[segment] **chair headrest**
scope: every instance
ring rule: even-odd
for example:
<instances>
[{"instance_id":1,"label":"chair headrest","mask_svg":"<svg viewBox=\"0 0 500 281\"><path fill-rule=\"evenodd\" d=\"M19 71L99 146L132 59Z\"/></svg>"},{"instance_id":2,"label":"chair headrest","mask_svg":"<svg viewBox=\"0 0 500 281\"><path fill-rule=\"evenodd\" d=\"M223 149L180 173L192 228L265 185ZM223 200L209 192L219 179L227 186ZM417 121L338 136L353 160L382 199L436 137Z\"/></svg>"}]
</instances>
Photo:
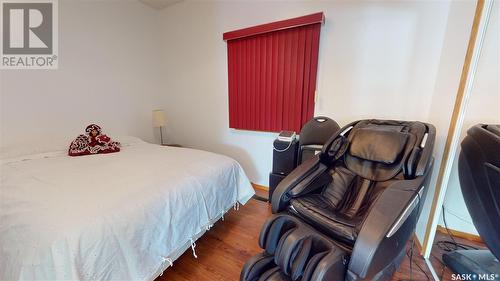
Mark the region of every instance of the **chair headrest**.
<instances>
[{"instance_id":1,"label":"chair headrest","mask_svg":"<svg viewBox=\"0 0 500 281\"><path fill-rule=\"evenodd\" d=\"M385 181L394 177L402 171L407 177L413 177L420 158L420 144L426 133L427 129L425 124L418 122L399 121L387 120L363 120L356 123L347 133L348 147L347 151L344 155L344 162L347 168L362 177L374 181Z\"/></svg>"},{"instance_id":2,"label":"chair headrest","mask_svg":"<svg viewBox=\"0 0 500 281\"><path fill-rule=\"evenodd\" d=\"M485 129L488 131L492 133L498 137L500 137L500 125L487 125L486 124Z\"/></svg>"},{"instance_id":3,"label":"chair headrest","mask_svg":"<svg viewBox=\"0 0 500 281\"><path fill-rule=\"evenodd\" d=\"M394 164L400 157L405 147L408 140L408 134L383 126L378 127L372 126L374 127L361 128L355 131L349 149L349 154L361 159L388 164Z\"/></svg>"}]
</instances>

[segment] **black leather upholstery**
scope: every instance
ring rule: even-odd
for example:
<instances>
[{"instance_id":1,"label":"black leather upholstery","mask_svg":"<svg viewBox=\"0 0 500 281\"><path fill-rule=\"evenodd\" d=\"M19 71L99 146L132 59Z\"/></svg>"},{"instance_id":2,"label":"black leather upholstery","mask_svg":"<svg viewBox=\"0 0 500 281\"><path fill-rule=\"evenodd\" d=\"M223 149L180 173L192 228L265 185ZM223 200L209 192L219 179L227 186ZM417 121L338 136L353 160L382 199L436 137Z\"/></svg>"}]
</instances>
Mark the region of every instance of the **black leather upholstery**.
<instances>
[{"instance_id":1,"label":"black leather upholstery","mask_svg":"<svg viewBox=\"0 0 500 281\"><path fill-rule=\"evenodd\" d=\"M339 125L333 120L327 117L319 116L320 117L315 117L308 121L302 128L300 132L299 145L299 151L297 164L300 164L315 156L319 152L320 152L323 146L329 139L334 133L340 129Z\"/></svg>"},{"instance_id":2,"label":"black leather upholstery","mask_svg":"<svg viewBox=\"0 0 500 281\"><path fill-rule=\"evenodd\" d=\"M432 153L436 131L432 125L419 122L384 120L360 120L347 125L332 135L319 155L299 166L279 184L272 198L272 213L287 212L299 218L330 238L346 251L351 253L347 276L347 280L385 280L397 266L404 253L404 246L414 230L421 208L417 207L425 197L431 174L433 161Z\"/></svg>"},{"instance_id":3,"label":"black leather upholstery","mask_svg":"<svg viewBox=\"0 0 500 281\"><path fill-rule=\"evenodd\" d=\"M329 239L308 226L303 222L298 219L285 214L281 214L273 216L267 220L260 234L259 243L264 252L257 255L248 260L244 266L240 276L240 280L245 281L282 281L286 280L293 281L308 281L312 280L317 281L329 281L344 280L347 261L347 253L336 245Z\"/></svg>"},{"instance_id":4,"label":"black leather upholstery","mask_svg":"<svg viewBox=\"0 0 500 281\"><path fill-rule=\"evenodd\" d=\"M360 223L339 213L335 212L335 210L324 197L319 194L314 194L309 196L304 197L294 200L292 200L291 205L300 217L314 226L320 229L325 233L340 240L345 243L346 243L352 247L357 236L358 231L355 226Z\"/></svg>"},{"instance_id":5,"label":"black leather upholstery","mask_svg":"<svg viewBox=\"0 0 500 281\"><path fill-rule=\"evenodd\" d=\"M426 132L426 127L423 123L417 122L389 121L384 122L371 120L369 121L362 121L356 124L349 134L348 138L349 142L349 152L344 155L344 162L347 167L361 177L374 181L385 181L395 177L398 173L403 172L409 178L415 176L408 171L413 170L419 158L409 158L410 154L419 146ZM366 157L358 156L352 153L363 149Z\"/></svg>"},{"instance_id":6,"label":"black leather upholstery","mask_svg":"<svg viewBox=\"0 0 500 281\"><path fill-rule=\"evenodd\" d=\"M500 260L500 153L500 125L486 125L480 124L470 128L467 132L467 136L461 143L461 151L458 162L460 183L461 188L467 208L481 237L495 256Z\"/></svg>"},{"instance_id":7,"label":"black leather upholstery","mask_svg":"<svg viewBox=\"0 0 500 281\"><path fill-rule=\"evenodd\" d=\"M290 210L312 225L320 229L325 233L337 239L351 247L353 246L360 230L363 222L372 204L378 197L383 190L390 184L397 180L392 180L384 182L372 182L361 178L344 168L333 170L333 181L319 193L309 194L305 196L292 199L290 205Z\"/></svg>"},{"instance_id":8,"label":"black leather upholstery","mask_svg":"<svg viewBox=\"0 0 500 281\"><path fill-rule=\"evenodd\" d=\"M323 186L320 191L297 196L291 199L289 210L325 233L352 247L355 242L364 220L372 204L386 187L395 181L414 176L404 172L413 169L404 169L405 165L415 167L415 159L410 161L409 156L427 131L425 125L419 122L381 121L368 120L357 123L350 131L346 138L343 161L335 161L333 166L327 172L332 180L328 184Z\"/></svg>"},{"instance_id":9,"label":"black leather upholstery","mask_svg":"<svg viewBox=\"0 0 500 281\"><path fill-rule=\"evenodd\" d=\"M388 164L393 164L397 161L404 149L408 140L408 134L397 130L386 129L385 127L378 128L378 127L360 128L353 133L351 138L351 144L349 148L349 154L355 157L366 160Z\"/></svg>"},{"instance_id":10,"label":"black leather upholstery","mask_svg":"<svg viewBox=\"0 0 500 281\"><path fill-rule=\"evenodd\" d=\"M321 145L325 143L331 136L334 133L340 128L337 122L327 117L319 116L313 118L306 123L302 128L300 132L300 136L299 143L300 146L307 145L315 145L313 144Z\"/></svg>"},{"instance_id":11,"label":"black leather upholstery","mask_svg":"<svg viewBox=\"0 0 500 281\"><path fill-rule=\"evenodd\" d=\"M472 218L473 222L481 237L489 249L467 250L461 249L444 253L442 257L443 262L451 271L460 276L500 276L500 227L499 223L500 217L500 125L487 125L479 124L470 128L461 144L461 150L458 162L458 168L461 190L468 210Z\"/></svg>"}]
</instances>

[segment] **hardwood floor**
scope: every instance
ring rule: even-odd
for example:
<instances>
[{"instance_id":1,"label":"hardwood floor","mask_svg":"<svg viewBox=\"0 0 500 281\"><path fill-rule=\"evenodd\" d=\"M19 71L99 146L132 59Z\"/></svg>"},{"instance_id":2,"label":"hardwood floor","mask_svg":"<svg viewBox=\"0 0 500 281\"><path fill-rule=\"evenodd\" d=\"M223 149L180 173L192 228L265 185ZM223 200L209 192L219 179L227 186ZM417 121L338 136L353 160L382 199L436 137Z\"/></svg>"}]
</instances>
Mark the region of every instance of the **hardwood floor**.
<instances>
[{"instance_id":1,"label":"hardwood floor","mask_svg":"<svg viewBox=\"0 0 500 281\"><path fill-rule=\"evenodd\" d=\"M262 251L258 245L258 238L262 224L271 215L271 210L270 205L264 202L252 199L238 211L230 210L225 217L225 221L220 221L215 224L213 228L209 231L196 242L197 246L196 251L198 258L194 258L190 250L186 251L179 259L175 261L173 267L167 269L156 281L189 281L211 280L230 281L239 280L241 268L248 258ZM422 258L417 254L418 250L414 250L414 260L412 280L433 280ZM410 280L410 265L409 258L406 257L399 270L393 277L392 281L401 280ZM418 264L423 270L427 271L428 278L414 264Z\"/></svg>"}]
</instances>

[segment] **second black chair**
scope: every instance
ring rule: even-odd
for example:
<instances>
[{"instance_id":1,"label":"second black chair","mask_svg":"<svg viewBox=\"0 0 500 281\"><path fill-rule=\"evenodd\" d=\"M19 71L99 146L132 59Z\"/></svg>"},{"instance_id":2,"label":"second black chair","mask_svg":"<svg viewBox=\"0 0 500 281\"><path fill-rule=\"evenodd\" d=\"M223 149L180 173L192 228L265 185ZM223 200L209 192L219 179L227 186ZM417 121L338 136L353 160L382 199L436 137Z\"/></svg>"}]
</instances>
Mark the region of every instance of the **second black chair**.
<instances>
[{"instance_id":1,"label":"second black chair","mask_svg":"<svg viewBox=\"0 0 500 281\"><path fill-rule=\"evenodd\" d=\"M322 150L323 145L327 142L332 135L340 129L339 125L333 119L326 117L322 116L318 116L313 118L306 123L302 128L300 133L299 144L298 165L311 158L315 155Z\"/></svg>"}]
</instances>

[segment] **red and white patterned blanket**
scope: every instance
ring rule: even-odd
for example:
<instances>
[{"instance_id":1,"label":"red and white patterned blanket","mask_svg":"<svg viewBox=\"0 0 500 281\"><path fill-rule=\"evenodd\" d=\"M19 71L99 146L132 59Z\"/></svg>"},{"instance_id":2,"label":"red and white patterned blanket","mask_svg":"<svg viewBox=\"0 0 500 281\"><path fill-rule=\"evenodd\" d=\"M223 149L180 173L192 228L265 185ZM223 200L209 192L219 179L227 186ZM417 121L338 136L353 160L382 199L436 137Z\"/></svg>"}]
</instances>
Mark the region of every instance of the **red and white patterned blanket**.
<instances>
[{"instance_id":1,"label":"red and white patterned blanket","mask_svg":"<svg viewBox=\"0 0 500 281\"><path fill-rule=\"evenodd\" d=\"M68 156L78 156L94 154L120 152L120 142L112 141L109 137L102 133L101 127L95 124L91 124L85 129L86 134L79 135L76 139L71 142L68 152Z\"/></svg>"}]
</instances>

